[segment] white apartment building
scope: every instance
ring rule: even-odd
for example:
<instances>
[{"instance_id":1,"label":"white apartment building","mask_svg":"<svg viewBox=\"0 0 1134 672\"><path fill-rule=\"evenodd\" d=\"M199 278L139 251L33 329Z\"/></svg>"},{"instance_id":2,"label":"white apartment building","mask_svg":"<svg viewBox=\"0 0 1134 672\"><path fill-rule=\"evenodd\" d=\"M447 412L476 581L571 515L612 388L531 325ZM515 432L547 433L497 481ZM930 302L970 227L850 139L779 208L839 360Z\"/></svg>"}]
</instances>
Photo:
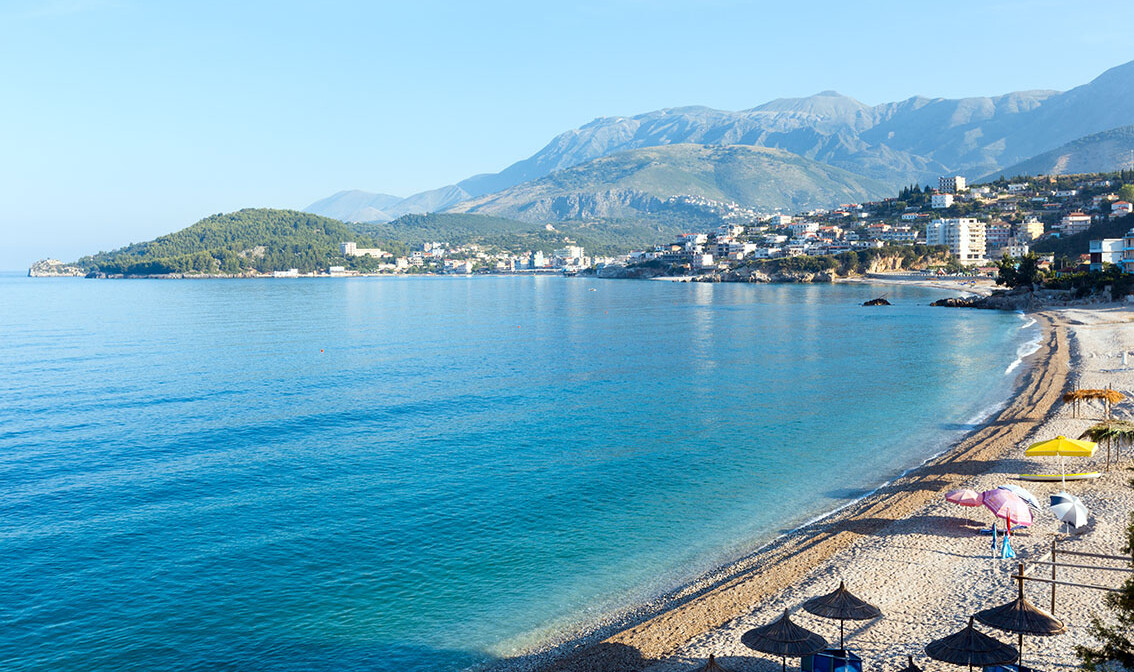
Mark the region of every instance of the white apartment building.
<instances>
[{"instance_id":1,"label":"white apartment building","mask_svg":"<svg viewBox=\"0 0 1134 672\"><path fill-rule=\"evenodd\" d=\"M936 193L931 196L931 207L934 209L944 209L952 206L954 202L954 197L952 193Z\"/></svg>"},{"instance_id":2,"label":"white apartment building","mask_svg":"<svg viewBox=\"0 0 1134 672\"><path fill-rule=\"evenodd\" d=\"M1102 270L1105 263L1121 265L1124 251L1124 239L1120 238L1110 239L1091 240L1089 244L1090 266L1090 271L1098 271Z\"/></svg>"},{"instance_id":3,"label":"white apartment building","mask_svg":"<svg viewBox=\"0 0 1134 672\"><path fill-rule=\"evenodd\" d=\"M926 245L948 245L951 254L964 264L974 264L986 261L986 224L973 218L934 219L927 224L926 237Z\"/></svg>"},{"instance_id":4,"label":"white apartment building","mask_svg":"<svg viewBox=\"0 0 1134 672\"><path fill-rule=\"evenodd\" d=\"M790 224L788 228L790 229L794 237L801 237L805 234L818 232L820 225L816 222L799 222Z\"/></svg>"},{"instance_id":5,"label":"white apartment building","mask_svg":"<svg viewBox=\"0 0 1134 672\"><path fill-rule=\"evenodd\" d=\"M952 194L961 192L965 190L967 185L966 180L963 176L943 176L939 178L938 191Z\"/></svg>"},{"instance_id":6,"label":"white apartment building","mask_svg":"<svg viewBox=\"0 0 1134 672\"><path fill-rule=\"evenodd\" d=\"M1061 230L1063 235L1067 236L1077 234L1085 231L1090 228L1092 219L1090 215L1087 215L1081 212L1072 212L1061 219Z\"/></svg>"},{"instance_id":7,"label":"white apartment building","mask_svg":"<svg viewBox=\"0 0 1134 672\"><path fill-rule=\"evenodd\" d=\"M1123 252L1121 261L1123 273L1134 274L1134 228L1123 237Z\"/></svg>"},{"instance_id":8,"label":"white apartment building","mask_svg":"<svg viewBox=\"0 0 1134 672\"><path fill-rule=\"evenodd\" d=\"M343 242L340 247L341 253L345 256L359 257L360 256L370 256L376 258L380 258L391 255L389 253L378 248L358 248L355 242Z\"/></svg>"}]
</instances>

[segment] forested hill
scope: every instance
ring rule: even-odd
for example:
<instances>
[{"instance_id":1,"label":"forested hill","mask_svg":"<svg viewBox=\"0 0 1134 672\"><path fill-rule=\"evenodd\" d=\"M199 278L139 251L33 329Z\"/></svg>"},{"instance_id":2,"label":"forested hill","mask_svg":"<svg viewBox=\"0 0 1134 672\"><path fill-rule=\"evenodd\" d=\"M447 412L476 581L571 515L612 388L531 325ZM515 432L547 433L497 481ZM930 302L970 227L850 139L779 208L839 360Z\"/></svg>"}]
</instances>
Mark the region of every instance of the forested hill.
<instances>
[{"instance_id":1,"label":"forested hill","mask_svg":"<svg viewBox=\"0 0 1134 672\"><path fill-rule=\"evenodd\" d=\"M717 220L698 221L695 215L686 215L683 219L655 217L651 222L641 219L610 219L558 222L550 225L484 215L452 213L433 213L424 215L406 215L386 223L356 223L349 225L352 229L372 238L413 247L426 242L445 242L455 245L476 245L519 253L537 250L550 252L569 243L581 245L591 254L612 255L652 246L675 235L691 225L716 226Z\"/></svg>"},{"instance_id":2,"label":"forested hill","mask_svg":"<svg viewBox=\"0 0 1134 672\"><path fill-rule=\"evenodd\" d=\"M253 271L260 273L295 268L306 273L324 269L331 265L351 265L340 253L341 242L356 241L361 245L377 244L334 219L297 211L268 209L246 209L236 212L210 216L182 230L149 241L81 258L76 264L89 271L110 274L139 275L155 275L181 273L221 274L237 274Z\"/></svg>"}]
</instances>

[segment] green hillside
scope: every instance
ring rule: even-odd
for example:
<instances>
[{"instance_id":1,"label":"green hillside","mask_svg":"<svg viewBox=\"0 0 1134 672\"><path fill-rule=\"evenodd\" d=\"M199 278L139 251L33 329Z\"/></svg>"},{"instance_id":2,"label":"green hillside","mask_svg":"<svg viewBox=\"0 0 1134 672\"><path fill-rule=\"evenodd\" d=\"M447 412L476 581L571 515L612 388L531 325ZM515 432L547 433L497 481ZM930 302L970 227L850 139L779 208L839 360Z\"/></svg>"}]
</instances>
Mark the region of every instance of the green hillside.
<instances>
[{"instance_id":1,"label":"green hillside","mask_svg":"<svg viewBox=\"0 0 1134 672\"><path fill-rule=\"evenodd\" d=\"M180 273L215 273L236 274L249 271L266 272L294 268L307 272L325 269L330 265L350 265L340 253L340 243L358 239L358 235L337 220L296 211L267 209L245 209L237 212L210 216L189 227L148 242L132 244L126 247L81 258L76 264L88 270L110 274L145 275ZM360 243L374 243L363 238Z\"/></svg>"},{"instance_id":2,"label":"green hillside","mask_svg":"<svg viewBox=\"0 0 1134 672\"><path fill-rule=\"evenodd\" d=\"M449 211L488 214L529 221L583 220L598 218L663 218L674 205L666 200L676 196L693 196L769 212L780 209L792 212L877 199L890 194L892 190L881 182L780 150L742 145L717 146L682 144L636 149L602 157L496 193L470 200L453 207Z\"/></svg>"},{"instance_id":3,"label":"green hillside","mask_svg":"<svg viewBox=\"0 0 1134 672\"><path fill-rule=\"evenodd\" d=\"M688 226L690 220L648 222L636 220L607 220L554 222L549 229L546 223L525 222L500 217L460 213L433 213L424 215L406 215L387 223L354 223L349 228L371 238L411 247L434 241L460 245L474 244L518 253L537 250L548 252L562 247L569 241L583 246L591 254L616 254L656 244Z\"/></svg>"}]
</instances>

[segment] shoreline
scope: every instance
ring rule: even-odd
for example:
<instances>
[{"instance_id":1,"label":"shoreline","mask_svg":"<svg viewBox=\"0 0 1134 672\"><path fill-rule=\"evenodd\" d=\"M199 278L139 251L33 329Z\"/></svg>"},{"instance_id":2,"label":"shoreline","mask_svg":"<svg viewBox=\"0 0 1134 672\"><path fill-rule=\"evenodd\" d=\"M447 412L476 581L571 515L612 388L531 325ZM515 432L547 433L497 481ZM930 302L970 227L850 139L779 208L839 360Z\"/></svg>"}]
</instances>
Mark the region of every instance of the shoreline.
<instances>
[{"instance_id":1,"label":"shoreline","mask_svg":"<svg viewBox=\"0 0 1134 672\"><path fill-rule=\"evenodd\" d=\"M1036 429L1046 419L1065 388L1070 370L1066 329L1055 324L1050 313L1031 314L1041 327L1040 347L1025 357L1010 400L981 421L979 426L941 452L867 493L777 536L736 561L715 569L649 603L617 614L587 633L574 633L526 655L494 661L482 669L531 670L537 672L627 671L644 669L662 661L698 637L752 611L752 607L799 581L858 539L906 517L948 489L975 475L977 467ZM944 290L939 284L892 280L897 284L918 284ZM890 284L883 280L862 278L851 282Z\"/></svg>"}]
</instances>

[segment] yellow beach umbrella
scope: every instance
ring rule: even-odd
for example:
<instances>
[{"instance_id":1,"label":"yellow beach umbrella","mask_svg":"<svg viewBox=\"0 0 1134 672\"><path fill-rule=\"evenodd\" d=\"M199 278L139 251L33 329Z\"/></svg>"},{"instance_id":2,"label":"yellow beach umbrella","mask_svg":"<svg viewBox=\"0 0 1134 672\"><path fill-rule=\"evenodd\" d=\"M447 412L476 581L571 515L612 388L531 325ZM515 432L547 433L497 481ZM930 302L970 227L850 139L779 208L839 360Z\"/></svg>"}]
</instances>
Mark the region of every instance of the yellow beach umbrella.
<instances>
[{"instance_id":1,"label":"yellow beach umbrella","mask_svg":"<svg viewBox=\"0 0 1134 672\"><path fill-rule=\"evenodd\" d=\"M1029 457L1052 456L1059 456L1061 460L1061 472L1064 476L1062 487L1066 488L1064 458L1068 456L1075 457L1092 457L1097 444L1089 441L1069 439L1061 435L1055 438L1033 444L1026 449L1025 455Z\"/></svg>"}]
</instances>

